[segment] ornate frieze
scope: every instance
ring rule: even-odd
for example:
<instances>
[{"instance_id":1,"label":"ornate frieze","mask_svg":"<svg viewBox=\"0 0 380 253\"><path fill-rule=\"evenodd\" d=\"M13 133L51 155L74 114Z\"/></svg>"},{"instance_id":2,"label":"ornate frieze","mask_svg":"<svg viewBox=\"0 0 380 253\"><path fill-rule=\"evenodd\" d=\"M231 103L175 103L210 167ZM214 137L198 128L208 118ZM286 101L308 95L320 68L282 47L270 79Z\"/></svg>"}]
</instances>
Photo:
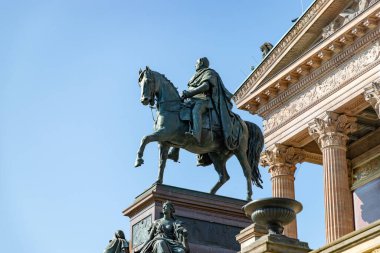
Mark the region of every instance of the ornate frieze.
<instances>
[{"instance_id":1,"label":"ornate frieze","mask_svg":"<svg viewBox=\"0 0 380 253\"><path fill-rule=\"evenodd\" d=\"M265 150L261 155L260 164L263 166L271 166L269 167L278 166L282 166L287 165L288 167L292 167L297 163L302 163L304 160L304 151L301 149L296 148L287 146L280 144L275 144L273 149L269 150Z\"/></svg>"},{"instance_id":2,"label":"ornate frieze","mask_svg":"<svg viewBox=\"0 0 380 253\"><path fill-rule=\"evenodd\" d=\"M327 116L326 120L315 118L313 122L309 123L309 133L317 142L320 148L322 149L333 146L344 149L346 149L346 143L348 139L348 134L353 132L357 130L356 118L347 116L343 114L342 115L332 112L326 112Z\"/></svg>"},{"instance_id":3,"label":"ornate frieze","mask_svg":"<svg viewBox=\"0 0 380 253\"><path fill-rule=\"evenodd\" d=\"M375 110L379 118L380 118L380 83L378 82L373 82L369 88L365 88L364 96L366 101L370 103Z\"/></svg>"},{"instance_id":4,"label":"ornate frieze","mask_svg":"<svg viewBox=\"0 0 380 253\"><path fill-rule=\"evenodd\" d=\"M362 181L367 181L367 179L371 178L376 177L376 175L380 174L380 156L379 156L374 159L371 160L367 163L359 167L355 168L353 174L354 174L353 178L354 180L354 184L357 184L361 182Z\"/></svg>"},{"instance_id":5,"label":"ornate frieze","mask_svg":"<svg viewBox=\"0 0 380 253\"><path fill-rule=\"evenodd\" d=\"M377 41L365 50L355 55L352 60L339 66L329 75L317 81L313 86L309 87L300 94L296 96L281 108L271 115L268 115L267 120L263 120L264 129L266 135L275 130L275 128L283 124L291 118L308 109L312 106L318 103L323 99L327 97L338 89L344 86L365 71L380 59L380 43Z\"/></svg>"}]
</instances>

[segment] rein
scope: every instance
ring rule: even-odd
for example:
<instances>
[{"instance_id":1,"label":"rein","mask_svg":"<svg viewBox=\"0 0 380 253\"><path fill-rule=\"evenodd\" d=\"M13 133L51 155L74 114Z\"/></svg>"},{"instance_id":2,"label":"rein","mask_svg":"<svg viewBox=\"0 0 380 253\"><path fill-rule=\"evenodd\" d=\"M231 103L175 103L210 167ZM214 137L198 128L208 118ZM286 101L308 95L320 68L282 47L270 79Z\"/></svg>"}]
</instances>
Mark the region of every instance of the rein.
<instances>
[{"instance_id":1,"label":"rein","mask_svg":"<svg viewBox=\"0 0 380 253\"><path fill-rule=\"evenodd\" d=\"M170 103L179 103L183 101L180 99L172 99L174 100L169 100L158 102L157 103L157 109L162 112L179 112L181 107L181 104L180 104L178 109L171 109L170 107ZM169 106L164 106L167 104L169 104Z\"/></svg>"},{"instance_id":2,"label":"rein","mask_svg":"<svg viewBox=\"0 0 380 253\"><path fill-rule=\"evenodd\" d=\"M183 100L181 99L172 99L174 100L170 100L158 102L157 103L156 102L157 106L149 106L151 110L151 113L153 121L155 122L157 121L157 117L155 120L153 110L154 109L158 110L156 109L160 108L160 105L173 102L180 102ZM172 112L178 112L181 110L179 109L177 110L163 110L161 111Z\"/></svg>"},{"instance_id":3,"label":"rein","mask_svg":"<svg viewBox=\"0 0 380 253\"><path fill-rule=\"evenodd\" d=\"M153 109L156 109L158 111L165 112L163 111L170 112L180 112L180 110L181 106L180 105L179 109L171 110L169 105L169 109L164 105L169 103L176 102L181 102L183 101L181 98L168 100L158 102L156 98L155 97L155 91L157 86L156 82L158 81L153 74L147 78L149 83L152 85L151 88L151 92L150 96L152 100L156 100L156 106L152 105L150 105L152 117L153 121L156 122L157 120L157 118L155 119L153 111Z\"/></svg>"},{"instance_id":4,"label":"rein","mask_svg":"<svg viewBox=\"0 0 380 253\"><path fill-rule=\"evenodd\" d=\"M167 103L172 102L178 102L183 100L180 99L175 99L173 100L169 100L165 101L157 102L158 105Z\"/></svg>"},{"instance_id":5,"label":"rein","mask_svg":"<svg viewBox=\"0 0 380 253\"><path fill-rule=\"evenodd\" d=\"M157 119L154 118L153 109L155 109L157 108L153 106L149 106L151 110L151 113L153 121L156 122Z\"/></svg>"}]
</instances>

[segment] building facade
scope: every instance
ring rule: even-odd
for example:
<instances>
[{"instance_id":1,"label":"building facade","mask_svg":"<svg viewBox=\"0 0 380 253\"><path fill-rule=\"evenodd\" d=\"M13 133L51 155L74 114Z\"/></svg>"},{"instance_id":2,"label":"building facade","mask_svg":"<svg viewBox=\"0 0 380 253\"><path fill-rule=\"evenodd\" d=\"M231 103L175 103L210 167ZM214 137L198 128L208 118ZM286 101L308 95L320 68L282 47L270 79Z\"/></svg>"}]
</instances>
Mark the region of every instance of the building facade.
<instances>
[{"instance_id":1,"label":"building facade","mask_svg":"<svg viewBox=\"0 0 380 253\"><path fill-rule=\"evenodd\" d=\"M316 0L312 5L281 40L271 50L235 93L234 99L239 109L245 110L263 117L265 142L266 148L261 157L261 164L268 167L271 175L273 196L295 198L294 179L297 164L305 161L323 166L324 187L325 233L327 245L336 245L343 238L345 242L352 237L359 238L369 229L374 232L375 243L357 252L371 252L380 247L380 201L380 4L380 0ZM296 221L286 227L285 234L297 239L297 226ZM327 247L320 252L329 252ZM343 247L340 253L347 249ZM352 247L358 243L351 243Z\"/></svg>"}]
</instances>

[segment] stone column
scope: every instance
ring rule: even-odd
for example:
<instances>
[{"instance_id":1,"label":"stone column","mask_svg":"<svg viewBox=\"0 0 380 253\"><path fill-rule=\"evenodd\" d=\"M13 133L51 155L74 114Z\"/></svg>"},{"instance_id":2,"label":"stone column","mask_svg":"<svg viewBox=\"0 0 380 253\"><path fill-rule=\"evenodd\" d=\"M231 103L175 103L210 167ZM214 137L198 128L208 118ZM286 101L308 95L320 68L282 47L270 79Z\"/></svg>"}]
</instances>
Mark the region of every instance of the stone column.
<instances>
[{"instance_id":1,"label":"stone column","mask_svg":"<svg viewBox=\"0 0 380 253\"><path fill-rule=\"evenodd\" d=\"M365 100L369 102L375 110L379 118L380 118L380 83L374 82L373 82L369 88L365 88L364 94Z\"/></svg>"},{"instance_id":2,"label":"stone column","mask_svg":"<svg viewBox=\"0 0 380 253\"><path fill-rule=\"evenodd\" d=\"M295 181L294 175L296 168L295 164L304 161L303 150L279 144L275 144L274 149L263 151L261 158L261 166L269 166L269 173L271 174L272 188L272 193L273 197L279 197L295 199L294 179ZM297 224L295 220L284 228L284 235L293 238L297 239Z\"/></svg>"},{"instance_id":3,"label":"stone column","mask_svg":"<svg viewBox=\"0 0 380 253\"><path fill-rule=\"evenodd\" d=\"M317 118L309 124L309 133L317 142L322 152L323 158L324 180L324 199L325 211L326 241L329 243L354 230L352 194L348 182L348 168L346 158L346 143L348 139L348 134L356 130L357 126L355 122L355 118L342 115L332 112L327 112L325 120Z\"/></svg>"}]
</instances>

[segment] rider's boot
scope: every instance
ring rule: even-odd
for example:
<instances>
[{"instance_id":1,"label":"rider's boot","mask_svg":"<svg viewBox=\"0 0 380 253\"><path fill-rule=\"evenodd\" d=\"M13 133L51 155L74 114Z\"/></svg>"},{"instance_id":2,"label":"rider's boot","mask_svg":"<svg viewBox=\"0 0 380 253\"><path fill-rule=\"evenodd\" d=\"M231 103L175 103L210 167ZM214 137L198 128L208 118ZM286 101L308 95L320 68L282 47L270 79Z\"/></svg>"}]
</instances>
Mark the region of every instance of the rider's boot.
<instances>
[{"instance_id":1,"label":"rider's boot","mask_svg":"<svg viewBox=\"0 0 380 253\"><path fill-rule=\"evenodd\" d=\"M195 113L193 111L193 130L190 132L186 132L185 135L192 138L197 144L200 144L201 140L202 122L202 115L199 113L201 112Z\"/></svg>"},{"instance_id":2,"label":"rider's boot","mask_svg":"<svg viewBox=\"0 0 380 253\"><path fill-rule=\"evenodd\" d=\"M173 147L173 149L172 147L168 154L168 159L170 159L174 161L174 162L178 162L179 158L179 150L181 149L177 148Z\"/></svg>"},{"instance_id":3,"label":"rider's boot","mask_svg":"<svg viewBox=\"0 0 380 253\"><path fill-rule=\"evenodd\" d=\"M197 144L200 144L201 138L201 133L200 131L196 131L194 127L194 130L191 132L185 132L185 135L191 139Z\"/></svg>"},{"instance_id":4,"label":"rider's boot","mask_svg":"<svg viewBox=\"0 0 380 253\"><path fill-rule=\"evenodd\" d=\"M199 144L200 142L194 134L194 131L190 131L192 132L185 132L185 135L190 139L192 140L190 141L197 143L195 144Z\"/></svg>"}]
</instances>

